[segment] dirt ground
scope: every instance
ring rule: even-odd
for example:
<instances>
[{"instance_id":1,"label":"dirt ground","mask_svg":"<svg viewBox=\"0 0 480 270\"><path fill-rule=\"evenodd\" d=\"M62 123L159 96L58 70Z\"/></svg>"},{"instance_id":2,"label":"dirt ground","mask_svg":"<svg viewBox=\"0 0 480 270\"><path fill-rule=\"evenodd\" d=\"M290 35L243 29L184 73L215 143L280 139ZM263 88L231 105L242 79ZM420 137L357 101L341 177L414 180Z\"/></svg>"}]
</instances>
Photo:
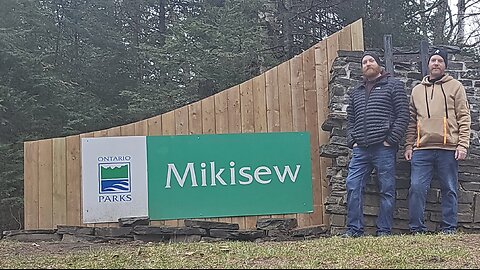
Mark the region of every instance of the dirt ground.
<instances>
[{"instance_id":1,"label":"dirt ground","mask_svg":"<svg viewBox=\"0 0 480 270\"><path fill-rule=\"evenodd\" d=\"M71 242L60 242L62 241L54 242L28 242L6 241L2 239L0 242L0 257L10 256L19 254L24 255L37 254L35 255L44 254L66 254L81 251L88 251L93 249L104 248L126 247L128 246L135 247L148 245L147 243L132 241L113 241L106 243L93 243Z\"/></svg>"}]
</instances>

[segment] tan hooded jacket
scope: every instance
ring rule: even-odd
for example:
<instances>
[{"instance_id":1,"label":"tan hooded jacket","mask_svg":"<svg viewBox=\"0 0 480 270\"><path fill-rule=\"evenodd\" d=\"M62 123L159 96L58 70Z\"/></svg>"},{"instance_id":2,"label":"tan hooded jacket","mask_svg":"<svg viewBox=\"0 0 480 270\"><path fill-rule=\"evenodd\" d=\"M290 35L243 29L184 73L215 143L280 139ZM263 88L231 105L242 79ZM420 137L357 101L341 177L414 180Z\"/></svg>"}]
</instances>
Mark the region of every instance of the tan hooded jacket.
<instances>
[{"instance_id":1,"label":"tan hooded jacket","mask_svg":"<svg viewBox=\"0 0 480 270\"><path fill-rule=\"evenodd\" d=\"M421 83L413 88L410 99L410 119L406 134L406 142L405 149L436 149L455 150L458 145L469 148L471 118L469 106L465 90L462 84L448 75L444 75L441 79L437 81L433 84L428 80L428 76L424 77Z\"/></svg>"}]
</instances>

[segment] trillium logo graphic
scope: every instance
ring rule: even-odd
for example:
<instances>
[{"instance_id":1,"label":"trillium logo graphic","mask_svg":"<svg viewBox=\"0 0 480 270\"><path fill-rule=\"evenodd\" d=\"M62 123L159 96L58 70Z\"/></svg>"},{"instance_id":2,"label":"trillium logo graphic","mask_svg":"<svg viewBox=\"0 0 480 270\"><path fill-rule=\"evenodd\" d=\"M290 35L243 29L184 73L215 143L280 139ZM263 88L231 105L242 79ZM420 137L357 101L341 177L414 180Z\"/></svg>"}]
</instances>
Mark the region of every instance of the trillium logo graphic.
<instances>
[{"instance_id":1,"label":"trillium logo graphic","mask_svg":"<svg viewBox=\"0 0 480 270\"><path fill-rule=\"evenodd\" d=\"M123 163L99 163L99 188L100 194L105 194L128 193L131 191L131 181L130 162L125 162Z\"/></svg>"}]
</instances>

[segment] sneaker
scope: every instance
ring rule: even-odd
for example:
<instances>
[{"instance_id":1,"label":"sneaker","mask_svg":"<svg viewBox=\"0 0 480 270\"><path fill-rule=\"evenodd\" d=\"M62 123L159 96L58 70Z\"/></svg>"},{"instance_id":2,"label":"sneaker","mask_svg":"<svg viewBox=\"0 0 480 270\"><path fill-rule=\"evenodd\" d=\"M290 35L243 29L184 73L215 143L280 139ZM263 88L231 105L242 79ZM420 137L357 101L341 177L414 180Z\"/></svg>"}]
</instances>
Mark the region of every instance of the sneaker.
<instances>
[{"instance_id":1,"label":"sneaker","mask_svg":"<svg viewBox=\"0 0 480 270\"><path fill-rule=\"evenodd\" d=\"M376 237L387 237L392 235L391 232L377 232L376 235Z\"/></svg>"},{"instance_id":2,"label":"sneaker","mask_svg":"<svg viewBox=\"0 0 480 270\"><path fill-rule=\"evenodd\" d=\"M446 230L442 230L440 233L444 235L451 235L456 234L456 230L454 229L444 229Z\"/></svg>"},{"instance_id":3,"label":"sneaker","mask_svg":"<svg viewBox=\"0 0 480 270\"><path fill-rule=\"evenodd\" d=\"M363 235L363 233L354 232L350 231L346 231L346 232L340 235L340 237L345 238L353 238L362 237Z\"/></svg>"},{"instance_id":4,"label":"sneaker","mask_svg":"<svg viewBox=\"0 0 480 270\"><path fill-rule=\"evenodd\" d=\"M425 235L430 233L427 231L410 231L410 235Z\"/></svg>"}]
</instances>

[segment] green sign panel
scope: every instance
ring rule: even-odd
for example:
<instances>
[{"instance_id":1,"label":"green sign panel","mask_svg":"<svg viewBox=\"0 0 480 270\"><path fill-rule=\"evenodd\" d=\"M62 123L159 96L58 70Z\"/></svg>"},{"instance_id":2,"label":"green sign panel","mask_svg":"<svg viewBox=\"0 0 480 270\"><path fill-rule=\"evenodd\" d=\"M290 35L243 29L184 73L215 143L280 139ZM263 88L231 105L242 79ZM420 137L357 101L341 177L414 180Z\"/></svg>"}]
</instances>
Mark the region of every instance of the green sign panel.
<instances>
[{"instance_id":1,"label":"green sign panel","mask_svg":"<svg viewBox=\"0 0 480 270\"><path fill-rule=\"evenodd\" d=\"M313 212L312 201L312 184L309 133L266 133L182 136L147 136L148 196L149 217L153 220L259 215Z\"/></svg>"}]
</instances>

